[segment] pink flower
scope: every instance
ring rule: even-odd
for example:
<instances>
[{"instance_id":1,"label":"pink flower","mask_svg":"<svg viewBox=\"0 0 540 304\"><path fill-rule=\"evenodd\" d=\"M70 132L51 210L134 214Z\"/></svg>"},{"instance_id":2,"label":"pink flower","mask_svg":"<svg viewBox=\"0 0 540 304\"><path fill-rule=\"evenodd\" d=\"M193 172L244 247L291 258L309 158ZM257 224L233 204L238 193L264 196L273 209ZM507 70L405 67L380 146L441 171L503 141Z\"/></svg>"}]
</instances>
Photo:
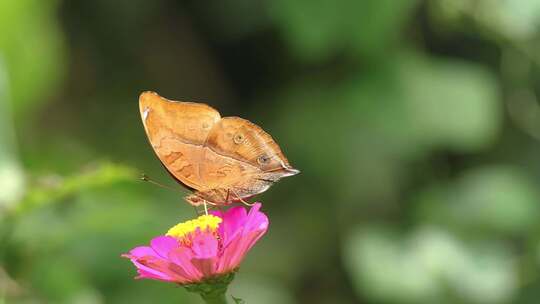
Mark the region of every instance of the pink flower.
<instances>
[{"instance_id":1,"label":"pink flower","mask_svg":"<svg viewBox=\"0 0 540 304\"><path fill-rule=\"evenodd\" d=\"M166 235L157 237L151 240L150 246L137 247L122 256L130 259L137 268L138 274L137 279L151 279L186 284L197 283L234 272L239 266L245 255L252 247L266 232L269 222L265 214L259 211L261 204L257 202L248 213L244 207L234 207L225 212L215 211L208 215L201 216L196 219L179 224L171 228Z\"/></svg>"}]
</instances>

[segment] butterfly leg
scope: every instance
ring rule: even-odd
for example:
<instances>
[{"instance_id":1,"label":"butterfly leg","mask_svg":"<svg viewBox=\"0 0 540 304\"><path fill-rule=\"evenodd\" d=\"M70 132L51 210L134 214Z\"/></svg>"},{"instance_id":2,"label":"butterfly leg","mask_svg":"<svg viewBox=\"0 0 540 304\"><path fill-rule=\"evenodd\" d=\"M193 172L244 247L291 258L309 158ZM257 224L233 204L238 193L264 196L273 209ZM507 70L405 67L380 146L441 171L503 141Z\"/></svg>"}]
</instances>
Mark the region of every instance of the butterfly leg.
<instances>
[{"instance_id":1,"label":"butterfly leg","mask_svg":"<svg viewBox=\"0 0 540 304\"><path fill-rule=\"evenodd\" d=\"M212 207L219 207L219 205L211 202L194 194L193 194L186 197L185 200L194 207L197 215L201 215L199 211L198 207L202 205L204 209L204 214L208 216L208 210Z\"/></svg>"},{"instance_id":2,"label":"butterfly leg","mask_svg":"<svg viewBox=\"0 0 540 304\"><path fill-rule=\"evenodd\" d=\"M243 203L243 204L247 206L251 207L256 203L250 203L244 200L232 189L227 189L230 190L231 190L238 200Z\"/></svg>"},{"instance_id":3,"label":"butterfly leg","mask_svg":"<svg viewBox=\"0 0 540 304\"><path fill-rule=\"evenodd\" d=\"M229 202L230 190L231 189L227 189L227 193L225 201L225 203L228 203Z\"/></svg>"},{"instance_id":4,"label":"butterfly leg","mask_svg":"<svg viewBox=\"0 0 540 304\"><path fill-rule=\"evenodd\" d=\"M199 211L196 206L193 206L195 213L197 217L200 216Z\"/></svg>"},{"instance_id":5,"label":"butterfly leg","mask_svg":"<svg viewBox=\"0 0 540 304\"><path fill-rule=\"evenodd\" d=\"M197 195L195 194L191 194L187 196L186 195L185 199L189 204L195 207L202 205L205 200Z\"/></svg>"}]
</instances>

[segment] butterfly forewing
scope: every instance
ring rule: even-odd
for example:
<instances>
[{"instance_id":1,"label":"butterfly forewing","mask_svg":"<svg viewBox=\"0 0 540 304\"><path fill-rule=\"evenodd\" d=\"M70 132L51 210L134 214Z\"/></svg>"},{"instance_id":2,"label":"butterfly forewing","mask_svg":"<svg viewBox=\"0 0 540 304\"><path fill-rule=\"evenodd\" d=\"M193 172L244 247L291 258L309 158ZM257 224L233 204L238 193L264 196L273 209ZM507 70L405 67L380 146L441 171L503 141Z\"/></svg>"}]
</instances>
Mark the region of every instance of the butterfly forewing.
<instances>
[{"instance_id":1,"label":"butterfly forewing","mask_svg":"<svg viewBox=\"0 0 540 304\"><path fill-rule=\"evenodd\" d=\"M140 97L139 102L141 117L149 140L157 156L169 172L176 178L187 186L199 190L206 189L199 173L198 165L203 159L202 147L213 125L221 119L218 111L204 104L185 102L178 102L167 100L152 92L144 92Z\"/></svg>"}]
</instances>

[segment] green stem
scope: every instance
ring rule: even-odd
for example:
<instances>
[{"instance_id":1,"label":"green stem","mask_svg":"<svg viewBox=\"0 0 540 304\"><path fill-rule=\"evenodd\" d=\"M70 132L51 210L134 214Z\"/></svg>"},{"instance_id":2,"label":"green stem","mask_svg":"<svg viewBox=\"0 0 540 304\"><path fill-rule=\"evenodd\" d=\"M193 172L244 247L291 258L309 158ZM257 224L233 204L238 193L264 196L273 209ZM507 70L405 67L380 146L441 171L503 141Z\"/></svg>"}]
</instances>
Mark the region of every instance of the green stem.
<instances>
[{"instance_id":1,"label":"green stem","mask_svg":"<svg viewBox=\"0 0 540 304\"><path fill-rule=\"evenodd\" d=\"M227 288L234 278L235 272L231 272L231 273L211 278L199 283L183 285L187 290L191 292L198 293L207 304L227 304L226 296Z\"/></svg>"},{"instance_id":2,"label":"green stem","mask_svg":"<svg viewBox=\"0 0 540 304\"><path fill-rule=\"evenodd\" d=\"M203 294L201 294L201 296L206 303L209 304L227 304L225 293L224 291L223 293Z\"/></svg>"}]
</instances>

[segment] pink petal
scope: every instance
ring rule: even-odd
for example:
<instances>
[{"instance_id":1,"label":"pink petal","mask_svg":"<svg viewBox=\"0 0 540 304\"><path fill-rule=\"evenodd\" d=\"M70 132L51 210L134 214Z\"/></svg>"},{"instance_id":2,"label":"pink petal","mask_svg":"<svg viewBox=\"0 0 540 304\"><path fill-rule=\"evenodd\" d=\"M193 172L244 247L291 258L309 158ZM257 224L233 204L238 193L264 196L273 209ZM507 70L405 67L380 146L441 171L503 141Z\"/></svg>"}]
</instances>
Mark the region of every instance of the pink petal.
<instances>
[{"instance_id":1,"label":"pink petal","mask_svg":"<svg viewBox=\"0 0 540 304\"><path fill-rule=\"evenodd\" d=\"M247 214L245 208L241 207L235 207L230 209L223 216L223 221L221 225L223 228L221 236L224 240L222 244L223 245L217 270L221 274L232 270L238 267L245 255L267 230L269 222L265 214L259 211L261 207L261 203L256 203Z\"/></svg>"},{"instance_id":2,"label":"pink petal","mask_svg":"<svg viewBox=\"0 0 540 304\"><path fill-rule=\"evenodd\" d=\"M155 258L151 258L147 259L143 258L136 261L143 266L147 267L142 270L148 271L148 268L152 270L151 273L155 274L158 272L168 277L172 281L180 283L184 283L190 280L182 268L170 261L162 259Z\"/></svg>"},{"instance_id":3,"label":"pink petal","mask_svg":"<svg viewBox=\"0 0 540 304\"><path fill-rule=\"evenodd\" d=\"M174 281L174 277L160 269L156 269L155 267L145 265L140 261L152 259L158 260L158 258L153 257L149 256L148 258L140 257L142 258L135 258L131 259L132 262L136 267L140 275L139 278L156 278L160 280L167 281Z\"/></svg>"},{"instance_id":4,"label":"pink petal","mask_svg":"<svg viewBox=\"0 0 540 304\"><path fill-rule=\"evenodd\" d=\"M130 250L129 254L125 254L121 256L131 258L137 258L147 256L152 256L159 257L155 251L150 247L146 246L140 246Z\"/></svg>"},{"instance_id":5,"label":"pink petal","mask_svg":"<svg viewBox=\"0 0 540 304\"><path fill-rule=\"evenodd\" d=\"M180 247L172 250L169 254L169 260L176 265L182 270L185 277L191 282L201 281L203 275L202 274L197 267L192 264L193 252L188 248L184 247Z\"/></svg>"},{"instance_id":6,"label":"pink petal","mask_svg":"<svg viewBox=\"0 0 540 304\"><path fill-rule=\"evenodd\" d=\"M161 275L157 275L153 273L142 269L138 269L137 271L139 275L134 279L149 279L158 280L162 281L169 282L173 281L173 279L169 277Z\"/></svg>"},{"instance_id":7,"label":"pink petal","mask_svg":"<svg viewBox=\"0 0 540 304\"><path fill-rule=\"evenodd\" d=\"M204 259L192 259L191 262L202 274L204 278L214 277L217 273L217 265L218 259L219 258L215 257L214 258Z\"/></svg>"},{"instance_id":8,"label":"pink petal","mask_svg":"<svg viewBox=\"0 0 540 304\"><path fill-rule=\"evenodd\" d=\"M267 216L263 213L259 211L261 204L257 202L250 210L248 214L245 218L243 222L241 227L235 231L232 235L229 235L228 242L224 242L224 247L228 246L230 242L237 238L241 238L245 237L245 235L250 233L254 231L263 231L263 235L268 228L269 222Z\"/></svg>"},{"instance_id":9,"label":"pink petal","mask_svg":"<svg viewBox=\"0 0 540 304\"><path fill-rule=\"evenodd\" d=\"M159 236L151 240L151 246L154 251L160 256L165 259L167 259L169 255L169 252L174 249L179 247L179 245L178 241L174 238L170 236Z\"/></svg>"},{"instance_id":10,"label":"pink petal","mask_svg":"<svg viewBox=\"0 0 540 304\"><path fill-rule=\"evenodd\" d=\"M210 233L202 233L198 232L194 237L193 236L191 249L192 249L194 256L191 261L194 266L202 273L204 277L210 277L216 275L217 262L218 246L218 242L216 238Z\"/></svg>"},{"instance_id":11,"label":"pink petal","mask_svg":"<svg viewBox=\"0 0 540 304\"><path fill-rule=\"evenodd\" d=\"M139 260L161 259L158 254L151 248L147 246L141 246L133 249L127 254L123 254L122 257L129 258L136 267L138 269L139 275L137 278L149 278L156 279L164 281L172 281L173 279L172 277L160 271L144 265L139 262Z\"/></svg>"},{"instance_id":12,"label":"pink petal","mask_svg":"<svg viewBox=\"0 0 540 304\"><path fill-rule=\"evenodd\" d=\"M225 273L234 269L239 266L237 264L233 264L232 260L235 259L235 255L239 254L241 250L241 238L237 238L230 242L228 246L223 249L222 254L218 263L217 272L220 273Z\"/></svg>"},{"instance_id":13,"label":"pink petal","mask_svg":"<svg viewBox=\"0 0 540 304\"><path fill-rule=\"evenodd\" d=\"M245 221L244 226L244 233L248 233L252 231L259 230L265 230L268 228L268 224L269 222L267 216L263 213L258 210L262 207L260 203L256 203L250 210Z\"/></svg>"},{"instance_id":14,"label":"pink petal","mask_svg":"<svg viewBox=\"0 0 540 304\"><path fill-rule=\"evenodd\" d=\"M248 233L244 235L240 235L231 241L229 245L223 249L222 255L219 263L217 271L220 273L225 273L233 270L238 267L247 253L253 246L264 234L267 230L256 230Z\"/></svg>"},{"instance_id":15,"label":"pink petal","mask_svg":"<svg viewBox=\"0 0 540 304\"><path fill-rule=\"evenodd\" d=\"M201 259L206 259L216 257L218 252L218 241L211 233L199 232L192 238L192 243L191 248L194 254L194 258Z\"/></svg>"},{"instance_id":16,"label":"pink petal","mask_svg":"<svg viewBox=\"0 0 540 304\"><path fill-rule=\"evenodd\" d=\"M223 220L218 229L218 234L219 232L224 244L228 243L230 238L241 228L244 223L247 216L246 208L240 206L229 208L226 212L216 211L212 212L212 214L221 217Z\"/></svg>"}]
</instances>

